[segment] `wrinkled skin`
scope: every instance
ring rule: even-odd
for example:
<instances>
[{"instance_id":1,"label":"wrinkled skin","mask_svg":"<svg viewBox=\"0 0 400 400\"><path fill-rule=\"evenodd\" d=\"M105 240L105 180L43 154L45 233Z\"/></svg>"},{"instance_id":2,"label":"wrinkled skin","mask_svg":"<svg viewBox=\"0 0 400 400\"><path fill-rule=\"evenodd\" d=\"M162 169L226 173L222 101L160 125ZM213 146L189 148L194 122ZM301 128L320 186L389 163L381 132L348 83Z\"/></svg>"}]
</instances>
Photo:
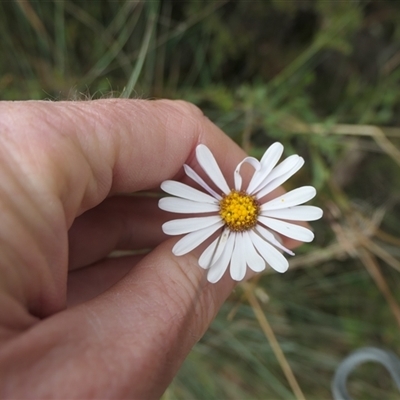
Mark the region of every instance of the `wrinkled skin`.
<instances>
[{"instance_id":1,"label":"wrinkled skin","mask_svg":"<svg viewBox=\"0 0 400 400\"><path fill-rule=\"evenodd\" d=\"M226 176L230 177L237 164L244 156L243 152L193 105L178 101L100 100L87 102L0 102L0 396L4 398L157 398L163 393L191 348L206 330L234 285L228 274L214 286L205 282L204 271L196 265L200 249L182 257L173 256L171 249L177 238L168 238L161 232L161 224L172 217L157 208L157 198L125 195L157 188L164 179L182 179L182 165L186 162L200 172L194 156L197 143L204 143L211 149ZM105 258L113 249L154 248L146 255ZM285 246L294 247L294 241L284 240Z\"/></svg>"}]
</instances>

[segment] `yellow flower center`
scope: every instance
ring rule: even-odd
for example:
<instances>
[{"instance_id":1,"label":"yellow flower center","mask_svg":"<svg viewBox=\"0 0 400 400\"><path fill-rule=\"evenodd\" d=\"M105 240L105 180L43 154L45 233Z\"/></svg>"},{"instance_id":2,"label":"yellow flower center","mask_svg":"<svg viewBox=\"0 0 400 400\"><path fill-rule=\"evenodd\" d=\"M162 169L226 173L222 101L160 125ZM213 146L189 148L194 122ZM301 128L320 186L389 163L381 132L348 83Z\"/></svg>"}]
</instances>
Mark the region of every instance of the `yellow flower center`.
<instances>
[{"instance_id":1,"label":"yellow flower center","mask_svg":"<svg viewBox=\"0 0 400 400\"><path fill-rule=\"evenodd\" d=\"M223 198L219 201L220 209L219 213L226 225L231 231L239 232L248 230L252 228L256 225L260 209L259 205L255 198L243 192L239 192L233 189L228 195L223 195Z\"/></svg>"}]
</instances>

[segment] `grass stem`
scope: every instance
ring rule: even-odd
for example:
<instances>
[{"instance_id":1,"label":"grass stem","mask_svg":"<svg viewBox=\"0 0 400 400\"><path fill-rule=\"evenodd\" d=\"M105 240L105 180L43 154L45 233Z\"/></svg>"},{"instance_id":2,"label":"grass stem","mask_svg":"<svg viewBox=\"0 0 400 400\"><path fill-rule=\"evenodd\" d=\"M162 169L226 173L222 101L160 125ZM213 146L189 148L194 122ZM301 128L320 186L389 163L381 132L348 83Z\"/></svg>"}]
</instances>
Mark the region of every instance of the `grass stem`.
<instances>
[{"instance_id":1,"label":"grass stem","mask_svg":"<svg viewBox=\"0 0 400 400\"><path fill-rule=\"evenodd\" d=\"M287 360L282 350L270 324L269 323L258 301L251 290L251 289L247 284L246 288L246 292L247 298L260 325L265 335L268 340L275 355L280 365L297 400L305 400L305 397L299 385Z\"/></svg>"}]
</instances>

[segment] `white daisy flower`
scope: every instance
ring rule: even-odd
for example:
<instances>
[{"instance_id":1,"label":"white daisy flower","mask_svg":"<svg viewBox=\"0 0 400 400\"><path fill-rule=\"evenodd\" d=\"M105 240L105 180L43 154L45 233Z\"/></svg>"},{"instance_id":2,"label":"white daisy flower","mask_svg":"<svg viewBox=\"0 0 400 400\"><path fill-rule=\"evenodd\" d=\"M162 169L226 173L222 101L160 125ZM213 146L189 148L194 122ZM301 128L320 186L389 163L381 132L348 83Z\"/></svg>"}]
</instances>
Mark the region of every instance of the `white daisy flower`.
<instances>
[{"instance_id":1,"label":"white daisy flower","mask_svg":"<svg viewBox=\"0 0 400 400\"><path fill-rule=\"evenodd\" d=\"M161 188L167 193L178 197L166 197L159 200L159 207L163 210L176 213L199 214L207 214L203 216L173 220L163 224L162 229L168 235L185 235L175 245L172 250L176 256L187 254L219 231L218 235L201 255L198 262L201 267L208 270L207 279L212 283L219 281L230 264L230 274L233 280L240 281L245 277L247 267L256 272L264 271L267 262L275 271L283 273L288 269L288 261L279 250L294 256L294 253L282 245L277 234L305 242L311 242L315 236L309 229L286 221L312 221L321 218L322 210L318 207L301 204L310 200L316 195L316 190L311 185L297 188L271 200L265 201L265 196L281 185L300 169L304 163L304 159L297 155L292 155L276 166L283 152L283 145L275 142L267 150L260 161L252 157L246 157L234 170L234 189L230 189L211 151L203 143L196 147L196 157L202 169L220 192L213 190L189 165L184 165L185 174L203 188L207 193L177 181L167 180L162 183ZM245 191L242 187L242 177L239 170L246 162L254 168L254 173Z\"/></svg>"}]
</instances>

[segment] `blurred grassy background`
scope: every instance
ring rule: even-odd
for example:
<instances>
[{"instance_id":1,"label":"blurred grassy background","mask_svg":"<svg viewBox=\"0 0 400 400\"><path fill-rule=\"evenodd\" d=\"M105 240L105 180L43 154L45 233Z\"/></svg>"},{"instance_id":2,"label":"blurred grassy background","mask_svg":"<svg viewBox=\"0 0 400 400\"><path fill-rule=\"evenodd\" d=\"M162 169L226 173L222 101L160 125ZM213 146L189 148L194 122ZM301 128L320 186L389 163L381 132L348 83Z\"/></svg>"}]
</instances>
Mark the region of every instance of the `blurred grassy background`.
<instances>
[{"instance_id":1,"label":"blurred grassy background","mask_svg":"<svg viewBox=\"0 0 400 400\"><path fill-rule=\"evenodd\" d=\"M236 289L205 336L194 349L165 395L164 399L330 399L330 383L337 364L352 350L368 345L388 348L400 355L400 202L400 2L387 0L357 1L216 0L212 1L115 1L33 1L0 1L0 99L86 99L103 97L178 98L194 102L217 124L249 153L258 156L276 139L284 143L287 154L298 153L306 159L306 166L288 184L287 188L312 183L320 191L315 203L325 209L324 219L313 224L317 240L300 248L286 275L265 274ZM378 365L361 366L351 378L350 390L355 399L394 399L400 397L386 371Z\"/></svg>"}]
</instances>

